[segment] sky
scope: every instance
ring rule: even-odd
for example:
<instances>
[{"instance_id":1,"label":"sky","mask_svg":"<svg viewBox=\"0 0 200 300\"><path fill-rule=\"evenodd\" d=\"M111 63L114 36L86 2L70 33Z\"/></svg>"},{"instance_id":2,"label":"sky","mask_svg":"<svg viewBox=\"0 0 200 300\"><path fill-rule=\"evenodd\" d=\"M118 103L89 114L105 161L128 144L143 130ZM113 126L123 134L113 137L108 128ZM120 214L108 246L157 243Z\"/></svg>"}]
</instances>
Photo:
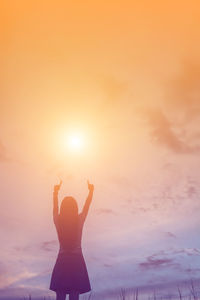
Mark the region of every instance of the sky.
<instances>
[{"instance_id":1,"label":"sky","mask_svg":"<svg viewBox=\"0 0 200 300\"><path fill-rule=\"evenodd\" d=\"M73 195L78 203L80 212L87 195L87 178L95 185L93 200L83 233L82 246L91 282L93 292L99 293L124 288L177 284L183 281L198 280L200 273L200 221L199 217L200 205L199 195L200 191L200 54L200 1L171 0L167 1L146 0L136 1L83 1L9 0L1 1L0 16L1 23L0 88L0 183L1 197L0 226L1 241L0 258L0 298L27 295L55 295L48 290L51 273L58 251L58 243L52 217L52 188L62 177L63 183L59 197L60 201L67 195ZM79 132L83 137L85 145L80 151L70 151L66 146L68 134Z\"/></svg>"}]
</instances>

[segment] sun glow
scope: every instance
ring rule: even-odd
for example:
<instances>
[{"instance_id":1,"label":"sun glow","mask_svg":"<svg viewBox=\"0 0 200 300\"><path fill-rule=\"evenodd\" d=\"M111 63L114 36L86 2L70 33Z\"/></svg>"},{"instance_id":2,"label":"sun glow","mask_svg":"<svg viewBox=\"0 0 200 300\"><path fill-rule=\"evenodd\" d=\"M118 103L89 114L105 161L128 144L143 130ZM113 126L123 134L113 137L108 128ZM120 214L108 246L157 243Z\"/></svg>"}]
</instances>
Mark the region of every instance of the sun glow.
<instances>
[{"instance_id":1,"label":"sun glow","mask_svg":"<svg viewBox=\"0 0 200 300\"><path fill-rule=\"evenodd\" d=\"M75 151L80 150L82 149L84 145L83 136L82 136L79 134L73 134L69 136L68 139L68 146L70 149Z\"/></svg>"},{"instance_id":2,"label":"sun glow","mask_svg":"<svg viewBox=\"0 0 200 300\"><path fill-rule=\"evenodd\" d=\"M63 142L65 150L69 150L71 152L82 152L84 150L85 144L85 138L83 134L79 132L74 132L66 134L63 138Z\"/></svg>"}]
</instances>

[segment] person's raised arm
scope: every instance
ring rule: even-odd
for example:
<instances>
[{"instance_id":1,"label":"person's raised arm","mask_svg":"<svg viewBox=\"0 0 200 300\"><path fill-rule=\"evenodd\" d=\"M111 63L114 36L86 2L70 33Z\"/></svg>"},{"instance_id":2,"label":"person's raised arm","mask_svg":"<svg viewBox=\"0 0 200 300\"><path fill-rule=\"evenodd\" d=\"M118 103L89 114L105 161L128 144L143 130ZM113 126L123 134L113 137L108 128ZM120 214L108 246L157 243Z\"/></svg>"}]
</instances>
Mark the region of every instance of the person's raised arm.
<instances>
[{"instance_id":1,"label":"person's raised arm","mask_svg":"<svg viewBox=\"0 0 200 300\"><path fill-rule=\"evenodd\" d=\"M89 192L88 196L85 203L81 214L82 214L83 218L84 221L86 217L87 216L90 205L92 200L94 188L94 185L89 183L89 181L87 181Z\"/></svg>"},{"instance_id":2,"label":"person's raised arm","mask_svg":"<svg viewBox=\"0 0 200 300\"><path fill-rule=\"evenodd\" d=\"M61 180L59 184L60 185L56 185L54 186L53 197L53 218L55 224L58 216L58 193L60 189L62 182Z\"/></svg>"}]
</instances>

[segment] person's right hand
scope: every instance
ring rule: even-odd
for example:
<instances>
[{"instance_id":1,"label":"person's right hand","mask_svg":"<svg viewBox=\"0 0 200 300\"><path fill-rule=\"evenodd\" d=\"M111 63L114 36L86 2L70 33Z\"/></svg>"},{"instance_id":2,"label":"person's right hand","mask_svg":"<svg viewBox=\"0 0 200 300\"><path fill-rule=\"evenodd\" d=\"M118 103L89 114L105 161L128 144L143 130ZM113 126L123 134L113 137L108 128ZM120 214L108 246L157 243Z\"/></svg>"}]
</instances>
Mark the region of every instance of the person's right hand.
<instances>
[{"instance_id":1,"label":"person's right hand","mask_svg":"<svg viewBox=\"0 0 200 300\"><path fill-rule=\"evenodd\" d=\"M87 180L88 187L89 191L93 191L94 189L94 185L89 182L89 180Z\"/></svg>"},{"instance_id":2,"label":"person's right hand","mask_svg":"<svg viewBox=\"0 0 200 300\"><path fill-rule=\"evenodd\" d=\"M59 181L61 182L57 185L54 185L54 192L58 192L59 191L62 184L62 180Z\"/></svg>"}]
</instances>

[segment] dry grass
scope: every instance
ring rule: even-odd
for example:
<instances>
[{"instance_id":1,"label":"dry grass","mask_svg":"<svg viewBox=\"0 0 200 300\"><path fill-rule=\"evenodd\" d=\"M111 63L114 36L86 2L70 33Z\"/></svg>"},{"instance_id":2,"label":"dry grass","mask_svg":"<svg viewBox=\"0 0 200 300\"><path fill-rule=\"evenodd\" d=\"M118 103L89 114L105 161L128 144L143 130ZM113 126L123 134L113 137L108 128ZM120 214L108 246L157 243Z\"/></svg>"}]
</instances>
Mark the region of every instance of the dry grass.
<instances>
[{"instance_id":1,"label":"dry grass","mask_svg":"<svg viewBox=\"0 0 200 300\"><path fill-rule=\"evenodd\" d=\"M162 295L157 289L157 293L154 289L152 292L147 295L146 293L145 297L143 292L139 293L139 290L137 289L131 292L125 288L121 288L119 292L116 292L116 295L102 297L101 300L107 300L111 299L116 300L200 300L200 286L195 287L192 281L191 281L189 286L185 287L184 292L183 291L178 285L173 294L165 292L166 293ZM16 299L16 300L55 300L55 297L48 296L46 297L36 298L29 295L28 297L24 297ZM91 300L100 299L100 296L96 297L94 293L90 293L89 295L82 295L79 300ZM69 298L67 297L66 296L66 300Z\"/></svg>"}]
</instances>

